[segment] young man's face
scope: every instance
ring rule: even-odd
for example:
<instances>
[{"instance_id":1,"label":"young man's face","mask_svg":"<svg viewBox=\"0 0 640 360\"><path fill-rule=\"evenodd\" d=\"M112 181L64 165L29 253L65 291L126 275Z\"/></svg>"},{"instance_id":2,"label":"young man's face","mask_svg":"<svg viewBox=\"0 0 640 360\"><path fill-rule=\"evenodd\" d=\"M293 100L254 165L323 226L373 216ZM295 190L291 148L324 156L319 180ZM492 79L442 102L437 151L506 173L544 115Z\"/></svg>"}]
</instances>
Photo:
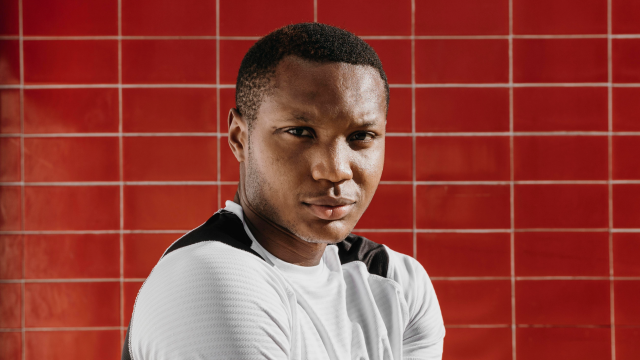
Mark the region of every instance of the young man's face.
<instances>
[{"instance_id":1,"label":"young man's face","mask_svg":"<svg viewBox=\"0 0 640 360\"><path fill-rule=\"evenodd\" d=\"M386 98L384 83L376 69L368 66L360 66L341 63L320 63L307 61L296 57L287 57L276 67L275 88L264 97L250 131L243 174L246 199L254 210L262 216L307 241L333 243L343 240L354 227L371 201L380 179L383 168L385 144Z\"/></svg>"}]
</instances>

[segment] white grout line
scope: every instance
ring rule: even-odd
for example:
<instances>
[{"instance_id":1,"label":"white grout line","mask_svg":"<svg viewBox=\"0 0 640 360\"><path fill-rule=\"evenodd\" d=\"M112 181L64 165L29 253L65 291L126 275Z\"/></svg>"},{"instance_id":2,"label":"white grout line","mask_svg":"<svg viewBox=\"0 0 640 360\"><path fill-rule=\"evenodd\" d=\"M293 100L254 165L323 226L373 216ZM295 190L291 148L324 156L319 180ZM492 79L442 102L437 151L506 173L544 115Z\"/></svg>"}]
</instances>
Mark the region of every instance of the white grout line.
<instances>
[{"instance_id":1,"label":"white grout line","mask_svg":"<svg viewBox=\"0 0 640 360\"><path fill-rule=\"evenodd\" d=\"M127 327L119 327L41 327L31 327L24 329L28 332L53 332L76 331L114 331L121 330L126 331ZM608 328L608 325L594 325L572 324L553 325L539 324L518 324L516 328L558 328L565 329L569 328L576 329L587 329ZM444 326L447 328L466 329L481 329L504 328L510 328L511 324L453 324ZM13 328L0 328L0 332L17 332L21 329ZM636 329L640 328L640 326L629 325L627 328Z\"/></svg>"},{"instance_id":2,"label":"white grout line","mask_svg":"<svg viewBox=\"0 0 640 360\"><path fill-rule=\"evenodd\" d=\"M596 185L619 184L640 184L640 180L547 180L483 181L419 181L380 181L380 185L406 185L429 186L504 186L513 184L518 185ZM157 180L153 181L55 181L33 182L0 182L0 186L15 186L46 187L58 186L73 187L78 186L82 187L93 186L197 186L237 185L238 181L219 181L215 180L207 181L192 181L188 180L180 181L172 181Z\"/></svg>"},{"instance_id":3,"label":"white grout line","mask_svg":"<svg viewBox=\"0 0 640 360\"><path fill-rule=\"evenodd\" d=\"M613 237L613 230L614 225L613 220L613 155L612 144L613 140L612 135L613 124L612 105L612 50L612 0L607 0L607 34L608 78L608 172L608 218L609 232L608 236L609 258L610 305L611 339L611 359L616 360L615 312L614 281Z\"/></svg>"},{"instance_id":4,"label":"white grout line","mask_svg":"<svg viewBox=\"0 0 640 360\"><path fill-rule=\"evenodd\" d=\"M515 257L515 187L514 182L515 178L514 163L514 93L513 68L514 68L513 59L513 0L509 0L509 47L508 51L509 61L509 127L509 159L510 182L509 180L510 206L510 279L511 313L511 332L512 354L512 360L516 360L516 334L516 296Z\"/></svg>"},{"instance_id":5,"label":"white grout line","mask_svg":"<svg viewBox=\"0 0 640 360\"><path fill-rule=\"evenodd\" d=\"M313 0L313 22L318 22L318 21L317 0Z\"/></svg>"},{"instance_id":6,"label":"white grout line","mask_svg":"<svg viewBox=\"0 0 640 360\"><path fill-rule=\"evenodd\" d=\"M18 0L19 24L19 47L20 75L19 96L20 108L19 112L20 124L20 180L24 183L25 177L25 161L24 138L24 82L25 74L24 50L23 9L23 0ZM25 332L26 324L26 288L25 283L26 271L25 242L24 237L21 237L22 255L22 278L20 282L21 292L21 323L20 327L21 337L21 359L26 360L26 336ZM21 186L21 197L20 201L21 209L21 229L23 232L26 228L25 224L26 214L25 188L23 183Z\"/></svg>"},{"instance_id":7,"label":"white grout line","mask_svg":"<svg viewBox=\"0 0 640 360\"><path fill-rule=\"evenodd\" d=\"M131 35L119 36L115 35L97 36L51 36L29 35L22 38L26 41L54 41L67 40L71 41L84 40L175 40L258 40L261 36L216 36L206 35L184 36L180 35L168 36L145 36ZM508 40L510 35L423 35L401 36L389 36L379 35L369 36L365 35L360 37L367 40L409 40L413 37L419 40L493 40L497 39ZM516 39L604 39L609 37L617 39L636 39L640 38L640 34L616 34L612 35L604 34L568 34L556 35L533 34L529 35L511 35ZM1 35L0 40L17 40L21 37L13 35ZM317 0L314 0L314 22L317 22Z\"/></svg>"},{"instance_id":8,"label":"white grout line","mask_svg":"<svg viewBox=\"0 0 640 360\"><path fill-rule=\"evenodd\" d=\"M50 283L110 283L133 282L144 282L147 278L50 278L43 278L41 279L1 279L0 284L21 283L41 284ZM570 276L563 275L559 276L516 276L515 279L519 281L607 281L612 279L610 276ZM496 280L503 281L509 281L513 278L510 276L429 276L432 281L492 281ZM612 278L616 281L640 281L640 276L624 276ZM123 323L125 329L126 327Z\"/></svg>"},{"instance_id":9,"label":"white grout line","mask_svg":"<svg viewBox=\"0 0 640 360\"><path fill-rule=\"evenodd\" d=\"M217 171L216 178L218 183L220 183L221 177L221 139L220 135L221 131L221 119L220 88L220 41L218 37L216 40L216 114L216 130L217 134L216 143L216 161ZM219 37L220 33L220 0L216 0L216 36ZM221 208L221 199L222 195L221 186L217 185L217 208Z\"/></svg>"},{"instance_id":10,"label":"white grout line","mask_svg":"<svg viewBox=\"0 0 640 360\"><path fill-rule=\"evenodd\" d=\"M353 232L376 232L401 233L405 232L428 233L509 233L514 232L519 233L542 232L600 232L627 233L640 233L640 229L631 229L587 228L538 228L516 229L512 230L508 228L502 229L423 229L417 228L377 229L355 228ZM78 235L85 234L119 234L121 230L22 230L14 231L8 230L0 231L0 235L45 235L74 234ZM157 229L151 230L129 229L123 229L122 234L183 234L191 230L189 229L179 229L163 230Z\"/></svg>"},{"instance_id":11,"label":"white grout line","mask_svg":"<svg viewBox=\"0 0 640 360\"><path fill-rule=\"evenodd\" d=\"M411 99L411 128L412 150L412 231L412 237L413 257L417 258L418 254L417 239L417 182L417 157L416 120L416 73L415 40L415 11L416 7L415 0L411 0Z\"/></svg>"},{"instance_id":12,"label":"white grout line","mask_svg":"<svg viewBox=\"0 0 640 360\"><path fill-rule=\"evenodd\" d=\"M640 136L640 132L628 131L608 132L610 131L542 131L514 132L505 131L501 132L417 132L413 133L397 132L390 132L385 135L389 137L410 137L414 136L425 137L471 137L475 136L480 137L511 136L610 136ZM10 138L14 137L37 138L97 137L121 137L120 132L88 133L77 132L79 133L34 133L30 134L12 133L0 134L0 138L3 137ZM121 136L128 137L223 137L228 136L227 133L219 132L124 132Z\"/></svg>"},{"instance_id":13,"label":"white grout line","mask_svg":"<svg viewBox=\"0 0 640 360\"><path fill-rule=\"evenodd\" d=\"M124 330L121 329L124 327L124 320L125 316L124 309L125 305L124 292L124 204L124 168L123 129L123 89L122 85L123 81L122 70L122 0L118 0L118 112L118 131L119 153L119 280L120 302L119 306L120 320L120 348L123 348Z\"/></svg>"},{"instance_id":14,"label":"white grout line","mask_svg":"<svg viewBox=\"0 0 640 360\"><path fill-rule=\"evenodd\" d=\"M22 87L28 90L63 89L86 89L91 88L106 89L110 88L117 89L121 87L125 89L170 88L235 88L235 84L227 84L205 83L194 84L184 83L162 84L150 84L138 83L122 84L113 83L111 84L27 84ZM430 83L402 84L398 83L388 84L392 88L410 88L414 86L417 88L497 88L522 87L604 87L608 87L610 83L604 82L596 83L513 83L512 85L508 83ZM640 87L640 83L612 83L611 86L616 87ZM20 89L21 85L9 84L1 84L0 89Z\"/></svg>"}]
</instances>

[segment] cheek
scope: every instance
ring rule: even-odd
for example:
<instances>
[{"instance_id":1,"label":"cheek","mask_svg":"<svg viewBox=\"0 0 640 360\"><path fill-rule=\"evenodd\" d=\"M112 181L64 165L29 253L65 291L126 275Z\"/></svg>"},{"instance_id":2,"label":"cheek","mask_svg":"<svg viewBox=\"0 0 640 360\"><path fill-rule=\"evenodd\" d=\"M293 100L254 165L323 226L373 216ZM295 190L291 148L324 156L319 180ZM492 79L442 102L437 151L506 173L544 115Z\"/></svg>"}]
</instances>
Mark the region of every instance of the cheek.
<instances>
[{"instance_id":1,"label":"cheek","mask_svg":"<svg viewBox=\"0 0 640 360\"><path fill-rule=\"evenodd\" d=\"M381 146L380 148L360 154L356 158L353 165L354 179L357 183L359 183L365 192L368 198L372 197L374 192L377 187L381 177L384 163L384 146Z\"/></svg>"}]
</instances>

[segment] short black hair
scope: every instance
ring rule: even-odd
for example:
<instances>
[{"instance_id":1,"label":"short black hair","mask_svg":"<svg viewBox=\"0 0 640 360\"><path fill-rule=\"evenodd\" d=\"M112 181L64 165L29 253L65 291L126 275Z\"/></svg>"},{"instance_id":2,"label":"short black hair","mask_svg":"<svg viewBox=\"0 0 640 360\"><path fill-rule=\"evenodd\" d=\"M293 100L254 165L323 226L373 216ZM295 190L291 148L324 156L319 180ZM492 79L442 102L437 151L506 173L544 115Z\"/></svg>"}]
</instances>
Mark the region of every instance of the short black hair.
<instances>
[{"instance_id":1,"label":"short black hair","mask_svg":"<svg viewBox=\"0 0 640 360\"><path fill-rule=\"evenodd\" d=\"M242 60L238 74L236 86L236 106L238 111L247 121L250 125L255 118L264 95L268 91L277 66L284 57L292 55L308 60L322 63L331 62L340 62L355 65L367 65L376 69L384 82L387 108L389 101L389 87L387 78L378 55L369 44L351 32L332 26L320 23L300 23L282 27L270 33L259 40L249 49Z\"/></svg>"}]
</instances>

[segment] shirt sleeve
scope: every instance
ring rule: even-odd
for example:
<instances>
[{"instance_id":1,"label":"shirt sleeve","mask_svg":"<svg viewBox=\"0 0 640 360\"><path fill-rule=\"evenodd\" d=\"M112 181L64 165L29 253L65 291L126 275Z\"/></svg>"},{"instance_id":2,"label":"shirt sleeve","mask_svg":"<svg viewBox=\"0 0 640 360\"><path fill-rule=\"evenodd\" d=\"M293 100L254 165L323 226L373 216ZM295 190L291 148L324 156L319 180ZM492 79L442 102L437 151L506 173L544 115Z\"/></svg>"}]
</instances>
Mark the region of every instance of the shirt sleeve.
<instances>
[{"instance_id":1,"label":"shirt sleeve","mask_svg":"<svg viewBox=\"0 0 640 360\"><path fill-rule=\"evenodd\" d=\"M186 247L168 255L158 263L138 294L131 323L130 342L130 352L134 360L163 359L261 359L280 360L289 358L292 332L290 294L280 278L270 270L265 262L254 255L218 242L205 242Z\"/></svg>"},{"instance_id":2,"label":"shirt sleeve","mask_svg":"<svg viewBox=\"0 0 640 360\"><path fill-rule=\"evenodd\" d=\"M403 360L410 360L419 359L438 360L442 358L445 330L440 308L433 286L423 266L413 258L396 252L387 248L390 255L389 277L400 284L409 310L409 316L403 337Z\"/></svg>"}]
</instances>

